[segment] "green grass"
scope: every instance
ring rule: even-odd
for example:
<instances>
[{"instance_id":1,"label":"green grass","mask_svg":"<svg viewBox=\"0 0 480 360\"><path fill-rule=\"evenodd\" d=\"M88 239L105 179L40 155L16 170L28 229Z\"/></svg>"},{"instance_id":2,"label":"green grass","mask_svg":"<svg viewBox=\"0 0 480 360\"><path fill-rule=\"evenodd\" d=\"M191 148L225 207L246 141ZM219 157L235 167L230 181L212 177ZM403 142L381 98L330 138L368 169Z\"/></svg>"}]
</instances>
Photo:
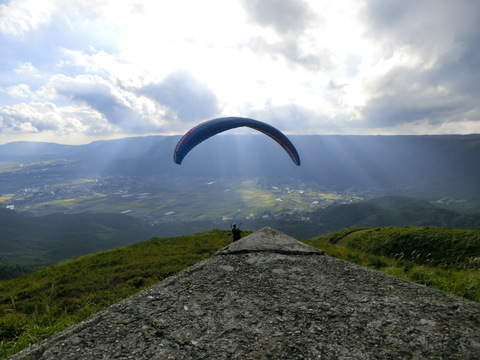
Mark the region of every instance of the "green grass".
<instances>
[{"instance_id":1,"label":"green grass","mask_svg":"<svg viewBox=\"0 0 480 360\"><path fill-rule=\"evenodd\" d=\"M231 242L230 231L212 230L188 236L160 239L156 238L129 246L69 260L11 280L0 281L0 359L9 356L26 347L87 318L98 311L131 295L208 257ZM424 228L351 228L303 241L322 250L328 255L377 270L407 280L428 286L475 301L480 302L480 272L477 259L478 232L460 231L448 229ZM398 255L397 249L387 252L386 248L392 247L388 239L396 246L404 247L416 244L432 254L427 258L413 254L409 257ZM446 262L443 252L456 255L455 261ZM383 255L372 253L385 251ZM432 266L435 262L440 265Z\"/></svg>"},{"instance_id":2,"label":"green grass","mask_svg":"<svg viewBox=\"0 0 480 360\"><path fill-rule=\"evenodd\" d=\"M385 228L369 228L353 232L346 245L351 248L374 254L413 261L417 264L438 266L444 268L462 268L480 269L480 231L475 230L448 229L428 227L387 227Z\"/></svg>"},{"instance_id":3,"label":"green grass","mask_svg":"<svg viewBox=\"0 0 480 360\"><path fill-rule=\"evenodd\" d=\"M229 231L213 230L190 236L160 239L156 238L126 247L102 252L93 255L85 256L57 264L18 278L0 282L0 358L4 358L63 329L81 321L102 309L127 297L210 256L215 252L232 241Z\"/></svg>"},{"instance_id":4,"label":"green grass","mask_svg":"<svg viewBox=\"0 0 480 360\"><path fill-rule=\"evenodd\" d=\"M421 284L474 301L480 302L480 264L478 260L480 255L480 231L413 227L409 228L400 228L390 227L386 228L351 228L324 235L304 242L322 249L328 255L381 271L399 278Z\"/></svg>"}]
</instances>

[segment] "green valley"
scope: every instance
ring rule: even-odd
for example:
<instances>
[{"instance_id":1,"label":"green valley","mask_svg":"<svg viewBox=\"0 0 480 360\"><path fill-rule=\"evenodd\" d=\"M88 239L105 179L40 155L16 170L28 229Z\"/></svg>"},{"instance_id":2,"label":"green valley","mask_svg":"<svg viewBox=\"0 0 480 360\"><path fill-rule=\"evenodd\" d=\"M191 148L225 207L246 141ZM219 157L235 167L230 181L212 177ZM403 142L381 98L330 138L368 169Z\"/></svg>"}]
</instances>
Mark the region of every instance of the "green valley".
<instances>
[{"instance_id":1,"label":"green valley","mask_svg":"<svg viewBox=\"0 0 480 360\"><path fill-rule=\"evenodd\" d=\"M54 183L37 187L22 188L13 193L0 197L0 204L12 206L15 210L36 215L42 215L60 212L68 214L83 212L108 213L123 213L139 218L151 224L179 221L216 221L237 218L259 219L267 213L272 217L286 213L300 213L317 209L336 203L349 203L363 199L359 196L348 192L341 193L330 192L315 185L296 181L286 182L268 182L257 178L244 180L170 177L166 176L140 176L102 177L98 176L90 178L57 179Z\"/></svg>"}]
</instances>

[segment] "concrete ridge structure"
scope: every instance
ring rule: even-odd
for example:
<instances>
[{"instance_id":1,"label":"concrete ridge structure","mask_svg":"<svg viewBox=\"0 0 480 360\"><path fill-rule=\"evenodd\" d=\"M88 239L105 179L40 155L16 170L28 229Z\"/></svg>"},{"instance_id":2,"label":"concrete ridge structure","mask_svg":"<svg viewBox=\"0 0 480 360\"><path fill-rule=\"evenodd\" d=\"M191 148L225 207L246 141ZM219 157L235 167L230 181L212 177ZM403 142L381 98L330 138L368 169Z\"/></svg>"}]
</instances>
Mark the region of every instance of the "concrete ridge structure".
<instances>
[{"instance_id":1,"label":"concrete ridge structure","mask_svg":"<svg viewBox=\"0 0 480 360\"><path fill-rule=\"evenodd\" d=\"M230 255L246 253L265 252L296 255L324 255L323 251L303 243L283 233L265 226L264 228L242 239L227 246L216 253L216 255Z\"/></svg>"},{"instance_id":2,"label":"concrete ridge structure","mask_svg":"<svg viewBox=\"0 0 480 360\"><path fill-rule=\"evenodd\" d=\"M264 228L220 250L216 255L156 284L68 329L11 357L18 360L121 359L397 359L480 359L480 304L396 278L324 255L318 249L312 248L273 229Z\"/></svg>"}]
</instances>

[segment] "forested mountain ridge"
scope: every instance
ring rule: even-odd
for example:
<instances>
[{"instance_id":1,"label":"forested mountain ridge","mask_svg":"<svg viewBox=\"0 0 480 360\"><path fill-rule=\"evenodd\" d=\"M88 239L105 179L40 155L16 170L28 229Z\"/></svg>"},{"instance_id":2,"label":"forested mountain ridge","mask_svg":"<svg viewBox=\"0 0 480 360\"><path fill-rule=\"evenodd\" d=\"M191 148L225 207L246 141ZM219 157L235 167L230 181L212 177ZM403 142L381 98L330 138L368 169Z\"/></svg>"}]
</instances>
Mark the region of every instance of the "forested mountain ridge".
<instances>
[{"instance_id":1,"label":"forested mountain ridge","mask_svg":"<svg viewBox=\"0 0 480 360\"><path fill-rule=\"evenodd\" d=\"M198 146L186 158L181 166L175 164L172 159L178 136L150 136L93 142L89 144L72 146L42 143L18 142L0 145L0 160L5 161L34 161L60 159L67 159L71 161L68 171L72 173L140 175L168 174L172 176L189 177L193 176L243 178L262 177L267 179L294 178L316 182L327 188L343 190L350 188L373 189L378 195L382 192L428 197L475 198L478 202L480 170L477 163L480 156L480 135L379 136L299 135L290 137L300 155L302 166L296 167L278 145L268 137L252 135L226 135L212 138Z\"/></svg>"},{"instance_id":2,"label":"forested mountain ridge","mask_svg":"<svg viewBox=\"0 0 480 360\"><path fill-rule=\"evenodd\" d=\"M449 228L480 229L480 213L476 212L465 213L443 208L439 206L420 198L416 198L401 196L386 196L365 200L357 203L336 205L332 206L312 212L311 217L311 222L319 224L324 224L328 231L334 231L341 228L355 226L433 226Z\"/></svg>"}]
</instances>

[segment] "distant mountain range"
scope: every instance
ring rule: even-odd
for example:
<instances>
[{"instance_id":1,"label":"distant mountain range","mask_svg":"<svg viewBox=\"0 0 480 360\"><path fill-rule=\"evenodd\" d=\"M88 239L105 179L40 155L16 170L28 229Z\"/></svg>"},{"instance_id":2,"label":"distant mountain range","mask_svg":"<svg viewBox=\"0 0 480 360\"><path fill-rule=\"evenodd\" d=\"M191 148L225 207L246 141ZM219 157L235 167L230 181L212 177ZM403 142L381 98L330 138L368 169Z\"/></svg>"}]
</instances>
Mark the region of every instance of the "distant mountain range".
<instances>
[{"instance_id":1,"label":"distant mountain range","mask_svg":"<svg viewBox=\"0 0 480 360\"><path fill-rule=\"evenodd\" d=\"M98 141L85 145L69 146L49 143L17 142L0 145L0 161L33 161L63 159L74 161L68 171L85 174L144 175L164 174L183 177L200 176L211 178L236 178L297 179L307 182L314 182L329 189L343 191L350 188L374 191L376 195L387 194L402 194L432 198L447 197L480 201L480 135L408 136L290 136L299 153L302 161L301 167L295 166L283 150L273 141L264 135L219 135L204 142L191 151L180 166L173 162L173 151L179 136L154 136L126 138L117 140Z\"/></svg>"}]
</instances>

